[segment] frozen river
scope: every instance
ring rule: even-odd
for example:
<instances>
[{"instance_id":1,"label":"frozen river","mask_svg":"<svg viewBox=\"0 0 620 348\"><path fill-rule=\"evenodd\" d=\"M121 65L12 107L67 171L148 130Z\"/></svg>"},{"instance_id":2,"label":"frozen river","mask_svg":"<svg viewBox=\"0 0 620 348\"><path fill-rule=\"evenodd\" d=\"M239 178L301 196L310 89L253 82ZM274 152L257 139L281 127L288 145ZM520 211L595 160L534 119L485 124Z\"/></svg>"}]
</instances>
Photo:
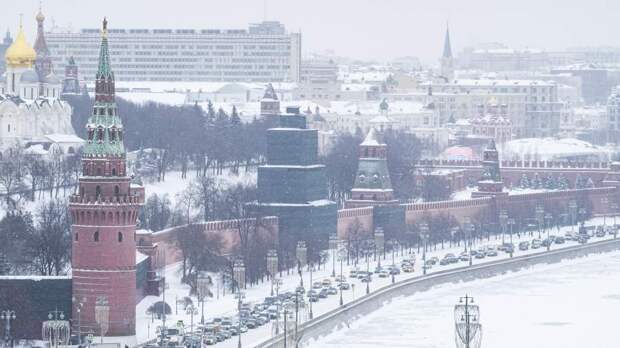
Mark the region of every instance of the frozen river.
<instances>
[{"instance_id":1,"label":"frozen river","mask_svg":"<svg viewBox=\"0 0 620 348\"><path fill-rule=\"evenodd\" d=\"M455 347L454 340L453 307L459 297L467 294L473 296L480 306L483 329L482 348L546 348L551 347L574 348L605 348L618 347L618 322L620 318L620 251L563 262L552 265L539 265L529 269L488 279L464 283L440 285L429 292L419 293L409 297L396 298L382 309L372 313L353 323L350 328L335 332L309 345L310 347L341 348L399 347L438 348Z\"/></svg>"}]
</instances>

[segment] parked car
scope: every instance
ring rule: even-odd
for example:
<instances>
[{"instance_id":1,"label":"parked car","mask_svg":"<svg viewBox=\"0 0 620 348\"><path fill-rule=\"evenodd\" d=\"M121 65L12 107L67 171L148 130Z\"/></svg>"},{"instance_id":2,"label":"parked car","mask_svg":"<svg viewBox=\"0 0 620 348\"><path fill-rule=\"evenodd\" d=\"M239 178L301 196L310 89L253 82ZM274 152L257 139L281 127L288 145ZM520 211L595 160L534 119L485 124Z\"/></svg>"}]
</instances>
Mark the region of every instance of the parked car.
<instances>
[{"instance_id":1,"label":"parked car","mask_svg":"<svg viewBox=\"0 0 620 348\"><path fill-rule=\"evenodd\" d=\"M323 288L318 294L318 297L321 298L327 298L329 294L327 290L328 289Z\"/></svg>"},{"instance_id":2,"label":"parked car","mask_svg":"<svg viewBox=\"0 0 620 348\"><path fill-rule=\"evenodd\" d=\"M459 260L462 261L468 261L470 260L470 256L469 253L461 253L459 257Z\"/></svg>"},{"instance_id":3,"label":"parked car","mask_svg":"<svg viewBox=\"0 0 620 348\"><path fill-rule=\"evenodd\" d=\"M314 296L309 296L308 299L310 302L318 302L319 299L317 295L312 295Z\"/></svg>"},{"instance_id":4,"label":"parked car","mask_svg":"<svg viewBox=\"0 0 620 348\"><path fill-rule=\"evenodd\" d=\"M328 287L327 290L329 295L334 295L338 293L338 289L336 287L332 286Z\"/></svg>"},{"instance_id":5,"label":"parked car","mask_svg":"<svg viewBox=\"0 0 620 348\"><path fill-rule=\"evenodd\" d=\"M312 285L312 289L317 289L317 290L322 288L323 286L321 282L317 281L315 281Z\"/></svg>"},{"instance_id":6,"label":"parked car","mask_svg":"<svg viewBox=\"0 0 620 348\"><path fill-rule=\"evenodd\" d=\"M403 271L404 272L409 273L414 271L414 266L412 265L407 265L402 267Z\"/></svg>"},{"instance_id":7,"label":"parked car","mask_svg":"<svg viewBox=\"0 0 620 348\"><path fill-rule=\"evenodd\" d=\"M524 251L528 250L530 246L530 243L527 241L522 241L524 242L520 242L518 245L519 250Z\"/></svg>"},{"instance_id":8,"label":"parked car","mask_svg":"<svg viewBox=\"0 0 620 348\"><path fill-rule=\"evenodd\" d=\"M355 270L351 270L349 274L349 277L352 278L357 278L357 272L359 271Z\"/></svg>"},{"instance_id":9,"label":"parked car","mask_svg":"<svg viewBox=\"0 0 620 348\"><path fill-rule=\"evenodd\" d=\"M349 283L345 282L342 282L338 285L339 289L345 290L348 290L350 287Z\"/></svg>"},{"instance_id":10,"label":"parked car","mask_svg":"<svg viewBox=\"0 0 620 348\"><path fill-rule=\"evenodd\" d=\"M537 249L541 247L542 243L539 239L535 239L533 240L532 240L531 244L531 248L533 249Z\"/></svg>"},{"instance_id":11,"label":"parked car","mask_svg":"<svg viewBox=\"0 0 620 348\"><path fill-rule=\"evenodd\" d=\"M389 274L392 275L399 275L400 273L400 269L396 267L392 267L394 268L390 268Z\"/></svg>"},{"instance_id":12,"label":"parked car","mask_svg":"<svg viewBox=\"0 0 620 348\"><path fill-rule=\"evenodd\" d=\"M429 259L432 263L433 265L439 263L439 258L435 256L433 257L432 257Z\"/></svg>"},{"instance_id":13,"label":"parked car","mask_svg":"<svg viewBox=\"0 0 620 348\"><path fill-rule=\"evenodd\" d=\"M557 244L563 244L565 243L565 239L563 237L559 236L555 238L554 243Z\"/></svg>"},{"instance_id":14,"label":"parked car","mask_svg":"<svg viewBox=\"0 0 620 348\"><path fill-rule=\"evenodd\" d=\"M214 345L218 342L216 337L213 335L208 335L204 337L203 342L207 345Z\"/></svg>"},{"instance_id":15,"label":"parked car","mask_svg":"<svg viewBox=\"0 0 620 348\"><path fill-rule=\"evenodd\" d=\"M381 278L387 278L389 275L390 274L386 271L382 271L377 275Z\"/></svg>"},{"instance_id":16,"label":"parked car","mask_svg":"<svg viewBox=\"0 0 620 348\"><path fill-rule=\"evenodd\" d=\"M327 278L326 278L321 281L323 282L321 282L324 287L327 286L327 287L331 286L331 280Z\"/></svg>"}]
</instances>

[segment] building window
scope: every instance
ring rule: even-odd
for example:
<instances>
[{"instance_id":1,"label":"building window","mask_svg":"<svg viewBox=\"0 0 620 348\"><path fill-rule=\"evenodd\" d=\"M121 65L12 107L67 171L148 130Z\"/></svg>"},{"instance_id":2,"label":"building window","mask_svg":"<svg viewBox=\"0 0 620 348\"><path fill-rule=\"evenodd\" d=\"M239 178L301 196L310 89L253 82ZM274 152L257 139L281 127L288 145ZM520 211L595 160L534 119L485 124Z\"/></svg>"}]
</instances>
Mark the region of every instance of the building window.
<instances>
[{"instance_id":1,"label":"building window","mask_svg":"<svg viewBox=\"0 0 620 348\"><path fill-rule=\"evenodd\" d=\"M118 196L120 192L119 187L120 186L116 185L114 190L115 192L115 196Z\"/></svg>"},{"instance_id":2,"label":"building window","mask_svg":"<svg viewBox=\"0 0 620 348\"><path fill-rule=\"evenodd\" d=\"M99 231L95 231L93 238L93 239L95 242L99 242Z\"/></svg>"},{"instance_id":3,"label":"building window","mask_svg":"<svg viewBox=\"0 0 620 348\"><path fill-rule=\"evenodd\" d=\"M123 241L123 236L122 232L118 232L118 241L119 243Z\"/></svg>"},{"instance_id":4,"label":"building window","mask_svg":"<svg viewBox=\"0 0 620 348\"><path fill-rule=\"evenodd\" d=\"M98 184L96 187L96 196L97 198L100 197L101 193L101 188Z\"/></svg>"},{"instance_id":5,"label":"building window","mask_svg":"<svg viewBox=\"0 0 620 348\"><path fill-rule=\"evenodd\" d=\"M79 240L78 233L79 232L76 232L74 238L75 241L78 241Z\"/></svg>"}]
</instances>

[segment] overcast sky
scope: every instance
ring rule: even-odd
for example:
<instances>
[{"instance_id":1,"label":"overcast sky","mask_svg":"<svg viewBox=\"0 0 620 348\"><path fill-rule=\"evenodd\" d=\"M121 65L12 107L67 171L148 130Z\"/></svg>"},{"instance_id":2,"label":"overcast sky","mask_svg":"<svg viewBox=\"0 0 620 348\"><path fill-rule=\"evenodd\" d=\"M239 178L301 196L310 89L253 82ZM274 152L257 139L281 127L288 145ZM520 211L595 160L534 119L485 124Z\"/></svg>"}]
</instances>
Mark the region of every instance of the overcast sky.
<instances>
[{"instance_id":1,"label":"overcast sky","mask_svg":"<svg viewBox=\"0 0 620 348\"><path fill-rule=\"evenodd\" d=\"M304 53L332 50L338 55L369 59L385 60L401 56L417 56L426 62L436 63L441 51L446 21L450 22L453 50L457 52L464 47L486 42L501 42L513 48L540 48L556 50L572 46L595 46L599 45L620 46L620 0L352 0L102 0L43 0L43 7L48 27L53 19L57 25L78 28L99 26L103 14L109 18L109 27L174 28L246 28L248 23L265 19L282 21L289 31L302 31ZM13 33L19 24L19 13L24 13L24 21L30 43L34 41L38 0L0 0L4 7L0 14L0 27L10 28Z\"/></svg>"}]
</instances>

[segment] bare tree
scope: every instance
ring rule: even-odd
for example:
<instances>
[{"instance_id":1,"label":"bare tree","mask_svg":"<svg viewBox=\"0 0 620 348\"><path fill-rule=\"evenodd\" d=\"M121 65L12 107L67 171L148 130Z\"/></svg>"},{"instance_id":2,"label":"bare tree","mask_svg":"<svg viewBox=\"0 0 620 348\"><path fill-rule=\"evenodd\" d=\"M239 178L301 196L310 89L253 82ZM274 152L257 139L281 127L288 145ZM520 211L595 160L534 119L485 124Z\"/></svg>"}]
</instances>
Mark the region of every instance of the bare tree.
<instances>
[{"instance_id":1,"label":"bare tree","mask_svg":"<svg viewBox=\"0 0 620 348\"><path fill-rule=\"evenodd\" d=\"M70 219L66 208L67 202L63 201L51 201L43 203L38 209L36 217L38 222L37 226L28 237L27 244L27 252L32 259L33 268L42 275L58 275L65 272L70 258L71 243L70 230Z\"/></svg>"}]
</instances>

